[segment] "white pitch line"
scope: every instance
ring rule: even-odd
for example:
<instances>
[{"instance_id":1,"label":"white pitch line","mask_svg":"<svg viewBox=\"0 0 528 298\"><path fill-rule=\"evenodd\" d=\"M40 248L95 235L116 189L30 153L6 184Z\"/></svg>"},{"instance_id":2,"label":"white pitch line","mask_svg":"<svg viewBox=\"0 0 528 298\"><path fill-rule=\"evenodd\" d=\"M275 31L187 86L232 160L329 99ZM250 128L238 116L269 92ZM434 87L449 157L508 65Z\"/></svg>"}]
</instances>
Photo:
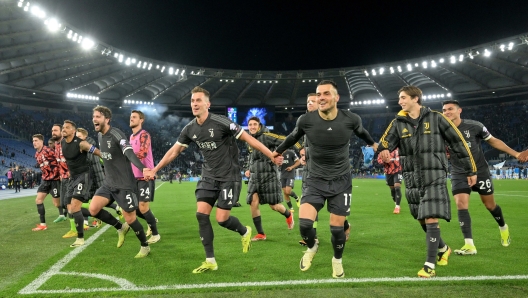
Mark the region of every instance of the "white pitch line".
<instances>
[{"instance_id":1,"label":"white pitch line","mask_svg":"<svg viewBox=\"0 0 528 298\"><path fill-rule=\"evenodd\" d=\"M61 274L60 270L63 268L74 258L90 245L99 237L111 227L110 225L106 225L93 235L85 241L85 245L78 247L74 249L64 257L56 263L48 270L43 273L36 279L19 291L19 294L29 294L36 293L40 290L37 290L54 275ZM116 283L121 282L125 279L116 278L114 277ZM125 287L136 286L131 283L127 281ZM156 190L162 186L165 182L164 182L154 189ZM126 288L117 288L120 290L124 290Z\"/></svg>"},{"instance_id":2,"label":"white pitch line","mask_svg":"<svg viewBox=\"0 0 528 298\"><path fill-rule=\"evenodd\" d=\"M499 193L495 193L496 196L500 196L515 197L528 197L528 193L527 195L521 195L507 194Z\"/></svg>"},{"instance_id":3,"label":"white pitch line","mask_svg":"<svg viewBox=\"0 0 528 298\"><path fill-rule=\"evenodd\" d=\"M197 289L222 288L245 287L283 286L300 285L326 284L355 283L381 283L394 282L398 283L405 282L433 282L466 281L510 280L524 280L528 279L528 275L509 275L505 276L479 276L457 277L438 277L430 279L425 279L417 277L376 278L357 278L335 279L301 280L288 280L261 282L244 282L222 283L189 284L173 285L165 285L149 287L139 287L130 289L116 288L105 288L54 290L37 290L33 292L24 294L49 294L72 293L106 292L125 291L145 291L168 290Z\"/></svg>"}]
</instances>

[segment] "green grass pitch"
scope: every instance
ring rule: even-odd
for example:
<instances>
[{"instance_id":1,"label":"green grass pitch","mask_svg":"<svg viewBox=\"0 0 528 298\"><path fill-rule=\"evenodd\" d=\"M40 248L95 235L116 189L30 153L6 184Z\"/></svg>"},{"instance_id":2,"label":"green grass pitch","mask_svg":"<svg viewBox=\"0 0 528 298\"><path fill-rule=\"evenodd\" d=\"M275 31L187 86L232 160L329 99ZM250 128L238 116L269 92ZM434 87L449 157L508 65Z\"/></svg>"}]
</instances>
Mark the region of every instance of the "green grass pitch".
<instances>
[{"instance_id":1,"label":"green grass pitch","mask_svg":"<svg viewBox=\"0 0 528 298\"><path fill-rule=\"evenodd\" d=\"M432 293L436 296L477 297L528 297L528 258L525 258L528 245L528 180L495 180L496 201L502 208L511 233L512 243L509 247L501 247L498 226L477 195L472 193L470 204L474 239L479 253L475 256L460 256L452 254L446 267L437 266L437 279L423 280L415 276L425 260L425 235L418 223L412 219L404 198L400 215L392 215L393 205L389 190L383 180L354 179L352 206L349 221L352 225L351 240L346 244L343 262L346 280L333 280L331 264L332 252L326 207L321 211L318 229L320 248L309 271L301 272L298 265L304 249L297 243L300 239L297 221L294 230L288 230L284 217L265 205L261 207L263 226L269 239L254 243L249 253L243 254L239 235L215 224L214 209L212 216L215 238L214 242L218 271L195 274L191 273L205 258L198 231L194 193L195 183L185 182L181 184L157 182L155 201L150 206L158 220L161 242L151 245L151 255L144 259L133 259L140 248L134 233L129 233L122 248L116 248L117 234L113 228L91 229L84 235L88 243L82 251L73 253L69 246L74 240L60 237L69 229L69 222L54 224L57 213L48 195L45 201L48 230L40 232L30 231L38 219L33 196L0 201L0 254L0 297L24 296L29 297L93 297L106 296L151 297L182 295L188 297L289 297L294 296L319 297L417 297ZM455 250L464 244L457 220L456 207L452 199L453 221L441 223L442 238ZM254 229L249 207L245 202L245 185L241 194L242 207L233 209L232 214ZM300 194L300 181L296 181L295 191Z\"/></svg>"}]
</instances>

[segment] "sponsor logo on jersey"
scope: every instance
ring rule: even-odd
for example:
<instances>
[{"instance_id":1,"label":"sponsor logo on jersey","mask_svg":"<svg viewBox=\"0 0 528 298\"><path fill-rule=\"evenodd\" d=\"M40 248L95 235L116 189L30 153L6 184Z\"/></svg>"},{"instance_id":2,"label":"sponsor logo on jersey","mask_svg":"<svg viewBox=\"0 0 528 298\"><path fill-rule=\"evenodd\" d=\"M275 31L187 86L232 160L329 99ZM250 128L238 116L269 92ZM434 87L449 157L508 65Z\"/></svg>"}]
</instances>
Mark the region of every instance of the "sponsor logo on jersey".
<instances>
[{"instance_id":1,"label":"sponsor logo on jersey","mask_svg":"<svg viewBox=\"0 0 528 298\"><path fill-rule=\"evenodd\" d=\"M198 137L195 135L194 134L192 138L195 139Z\"/></svg>"},{"instance_id":2,"label":"sponsor logo on jersey","mask_svg":"<svg viewBox=\"0 0 528 298\"><path fill-rule=\"evenodd\" d=\"M404 128L402 131L402 133L408 133L408 129Z\"/></svg>"},{"instance_id":3,"label":"sponsor logo on jersey","mask_svg":"<svg viewBox=\"0 0 528 298\"><path fill-rule=\"evenodd\" d=\"M327 130L331 131L332 129L330 126Z\"/></svg>"}]
</instances>

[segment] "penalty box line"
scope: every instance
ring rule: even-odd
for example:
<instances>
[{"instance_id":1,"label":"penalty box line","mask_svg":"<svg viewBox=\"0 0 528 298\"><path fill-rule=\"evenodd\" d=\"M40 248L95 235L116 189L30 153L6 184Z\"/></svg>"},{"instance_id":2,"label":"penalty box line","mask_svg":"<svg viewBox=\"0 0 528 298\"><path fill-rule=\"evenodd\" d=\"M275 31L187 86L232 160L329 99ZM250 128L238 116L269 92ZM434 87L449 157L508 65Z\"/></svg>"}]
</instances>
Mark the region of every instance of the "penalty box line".
<instances>
[{"instance_id":1,"label":"penalty box line","mask_svg":"<svg viewBox=\"0 0 528 298\"><path fill-rule=\"evenodd\" d=\"M78 247L74 249L60 260L25 287L19 291L19 294L31 294L40 292L38 289L53 276L59 274L60 270L63 268L72 260L96 240L105 232L112 226L106 225L85 241L85 245ZM154 189L156 190L166 183L164 182L158 186Z\"/></svg>"}]
</instances>

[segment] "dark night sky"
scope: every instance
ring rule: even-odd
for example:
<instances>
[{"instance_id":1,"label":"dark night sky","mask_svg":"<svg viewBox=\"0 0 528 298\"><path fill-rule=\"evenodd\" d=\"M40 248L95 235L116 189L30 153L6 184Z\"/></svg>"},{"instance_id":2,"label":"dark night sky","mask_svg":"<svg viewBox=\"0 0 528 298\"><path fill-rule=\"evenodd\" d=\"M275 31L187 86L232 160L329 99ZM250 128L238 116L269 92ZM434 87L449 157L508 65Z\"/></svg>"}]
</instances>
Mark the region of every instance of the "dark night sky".
<instances>
[{"instance_id":1,"label":"dark night sky","mask_svg":"<svg viewBox=\"0 0 528 298\"><path fill-rule=\"evenodd\" d=\"M520 34L528 31L528 1L487 1L404 1L386 0L357 1L352 0L330 1L282 1L266 0L224 1L122 0L39 0L45 10L65 22L70 24L96 39L126 51L149 58L188 65L218 68L258 70L284 70L336 68L380 63L443 53Z\"/></svg>"}]
</instances>

